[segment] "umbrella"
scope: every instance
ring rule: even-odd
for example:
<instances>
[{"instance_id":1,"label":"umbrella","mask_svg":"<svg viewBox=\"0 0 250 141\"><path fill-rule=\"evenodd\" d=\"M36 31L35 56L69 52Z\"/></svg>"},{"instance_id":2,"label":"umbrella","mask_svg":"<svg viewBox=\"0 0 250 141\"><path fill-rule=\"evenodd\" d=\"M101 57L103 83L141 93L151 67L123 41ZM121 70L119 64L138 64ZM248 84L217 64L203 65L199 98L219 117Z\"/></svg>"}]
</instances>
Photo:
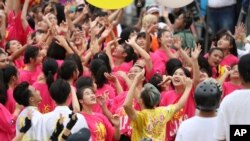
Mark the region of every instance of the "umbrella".
<instances>
[{"instance_id":1,"label":"umbrella","mask_svg":"<svg viewBox=\"0 0 250 141\"><path fill-rule=\"evenodd\" d=\"M108 9L118 9L126 7L132 3L134 1L132 0L87 0L87 2L94 6L99 7L97 8Z\"/></svg>"},{"instance_id":2,"label":"umbrella","mask_svg":"<svg viewBox=\"0 0 250 141\"><path fill-rule=\"evenodd\" d=\"M171 8L178 8L183 7L189 4L195 0L156 0L157 3L164 6Z\"/></svg>"}]
</instances>

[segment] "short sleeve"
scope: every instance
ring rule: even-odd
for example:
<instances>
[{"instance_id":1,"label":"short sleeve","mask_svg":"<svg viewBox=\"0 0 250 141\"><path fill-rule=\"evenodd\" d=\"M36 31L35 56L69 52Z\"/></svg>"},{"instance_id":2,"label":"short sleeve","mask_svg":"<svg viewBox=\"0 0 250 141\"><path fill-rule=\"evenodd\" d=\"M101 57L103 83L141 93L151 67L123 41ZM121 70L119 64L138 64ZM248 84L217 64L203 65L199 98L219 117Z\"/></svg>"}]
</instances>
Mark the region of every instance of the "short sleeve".
<instances>
[{"instance_id":1,"label":"short sleeve","mask_svg":"<svg viewBox=\"0 0 250 141\"><path fill-rule=\"evenodd\" d=\"M226 127L226 122L225 124L226 119L224 118L226 118L223 108L224 110L222 103L218 113L216 122L215 131L214 133L215 139L220 140L225 140L226 138L226 131L227 133L226 129L229 127Z\"/></svg>"},{"instance_id":2,"label":"short sleeve","mask_svg":"<svg viewBox=\"0 0 250 141\"><path fill-rule=\"evenodd\" d=\"M165 118L166 116L167 121L171 120L175 113L176 109L177 108L173 105L170 105L165 108L166 110L165 114L166 112Z\"/></svg>"}]
</instances>

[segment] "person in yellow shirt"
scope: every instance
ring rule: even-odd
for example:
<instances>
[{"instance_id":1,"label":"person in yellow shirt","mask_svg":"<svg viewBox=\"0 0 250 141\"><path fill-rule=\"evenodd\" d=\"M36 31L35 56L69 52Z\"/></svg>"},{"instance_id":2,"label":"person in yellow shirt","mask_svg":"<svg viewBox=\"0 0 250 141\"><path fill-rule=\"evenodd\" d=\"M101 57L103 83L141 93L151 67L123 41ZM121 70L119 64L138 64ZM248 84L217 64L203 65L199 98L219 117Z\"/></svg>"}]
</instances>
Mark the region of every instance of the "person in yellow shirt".
<instances>
[{"instance_id":1,"label":"person in yellow shirt","mask_svg":"<svg viewBox=\"0 0 250 141\"><path fill-rule=\"evenodd\" d=\"M136 86L139 82L144 80L145 69L141 71L143 72L138 73L135 78L128 92L128 94L125 100L124 105L125 112L126 112L128 116L131 121L133 132L132 130L132 135L131 140L134 141L139 141L146 138L150 139L153 141L165 141L166 137L166 123L172 118L174 114L182 108L185 104L192 88L192 82L190 78L183 77L186 83L186 87L182 97L180 99L176 104L170 105L166 107L156 107L159 105L160 99L160 92L153 85L148 83L144 85L144 87L140 93L136 90ZM136 98L141 107L141 111L136 111L132 105L133 99L134 98Z\"/></svg>"}]
</instances>

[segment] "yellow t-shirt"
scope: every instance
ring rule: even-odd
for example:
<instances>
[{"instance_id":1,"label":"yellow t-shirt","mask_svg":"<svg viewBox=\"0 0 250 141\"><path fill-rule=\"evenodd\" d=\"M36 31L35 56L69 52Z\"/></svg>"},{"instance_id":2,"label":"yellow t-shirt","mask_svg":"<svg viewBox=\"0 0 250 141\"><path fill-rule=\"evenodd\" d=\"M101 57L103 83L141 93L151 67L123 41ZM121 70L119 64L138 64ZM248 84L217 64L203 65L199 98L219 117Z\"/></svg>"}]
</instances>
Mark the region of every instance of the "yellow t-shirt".
<instances>
[{"instance_id":1,"label":"yellow t-shirt","mask_svg":"<svg viewBox=\"0 0 250 141\"><path fill-rule=\"evenodd\" d=\"M131 121L132 129L132 138L131 136L132 141L139 141L144 138L150 138L154 141L165 141L166 133L166 124L173 116L175 112L175 106L171 105L170 105L166 107L158 107L154 109L146 109L137 112L137 116L136 119Z\"/></svg>"}]
</instances>

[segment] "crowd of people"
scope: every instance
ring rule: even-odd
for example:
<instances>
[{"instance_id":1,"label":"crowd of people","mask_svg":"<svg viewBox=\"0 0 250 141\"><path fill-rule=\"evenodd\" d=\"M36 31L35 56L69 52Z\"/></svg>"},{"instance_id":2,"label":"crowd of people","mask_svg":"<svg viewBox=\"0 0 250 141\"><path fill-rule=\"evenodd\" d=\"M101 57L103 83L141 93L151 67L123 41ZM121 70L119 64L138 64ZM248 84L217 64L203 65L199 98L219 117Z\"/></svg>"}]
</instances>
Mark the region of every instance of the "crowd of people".
<instances>
[{"instance_id":1,"label":"crowd of people","mask_svg":"<svg viewBox=\"0 0 250 141\"><path fill-rule=\"evenodd\" d=\"M204 47L197 42L197 37L194 31L194 14L186 7L169 10L165 8L161 8L153 1L136 0L136 6L139 2L147 7L137 10L138 22L134 25L121 25L126 14L125 8L113 10L109 10L98 8L83 0L0 0L0 137L1 141L29 141L33 140L44 141L65 141L76 141L80 140L93 141L182 141L186 140L199 141L229 141L230 134L229 125L234 124L250 124L250 116L247 111L250 107L250 36L247 35L244 23L234 25L236 0L227 1L223 0L206 0L208 23L212 29L213 37L210 42L211 46L208 52L204 52Z\"/></svg>"}]
</instances>

